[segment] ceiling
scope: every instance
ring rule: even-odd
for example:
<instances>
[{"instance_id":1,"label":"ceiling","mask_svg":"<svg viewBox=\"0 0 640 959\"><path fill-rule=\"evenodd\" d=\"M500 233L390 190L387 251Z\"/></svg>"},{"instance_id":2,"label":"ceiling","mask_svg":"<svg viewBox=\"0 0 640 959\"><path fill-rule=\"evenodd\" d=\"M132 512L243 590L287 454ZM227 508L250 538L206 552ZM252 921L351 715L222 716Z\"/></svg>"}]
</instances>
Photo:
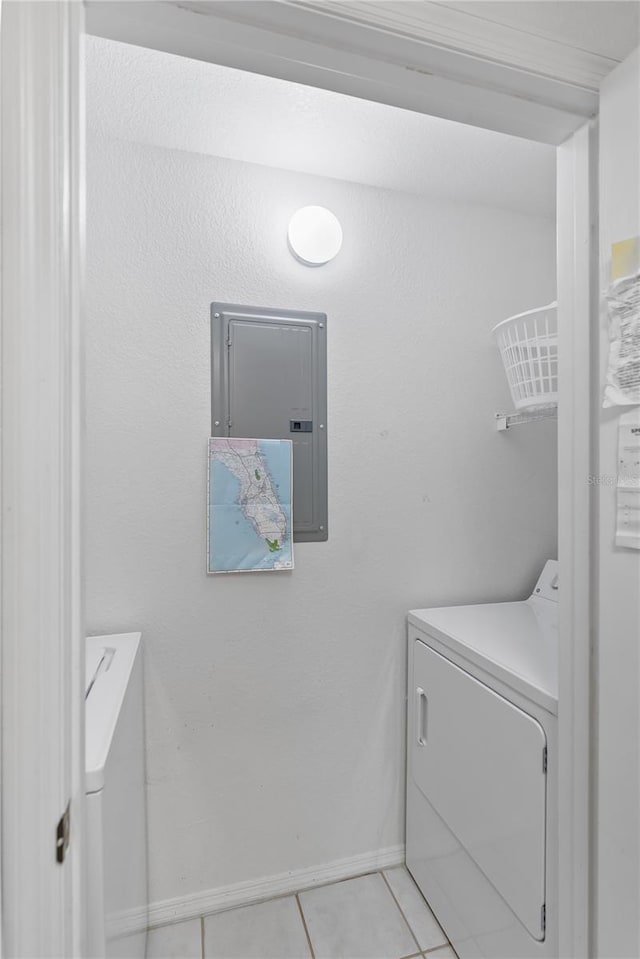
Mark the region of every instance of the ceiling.
<instances>
[{"instance_id":1,"label":"ceiling","mask_svg":"<svg viewBox=\"0 0 640 959\"><path fill-rule=\"evenodd\" d=\"M241 0L170 0L171 5L196 12L275 29L292 36L340 43L340 32L331 33L330 21L342 21L344 31L355 24L390 37L401 37L415 44L433 45L523 68L592 89L597 89L600 81L640 43L640 3L635 0L514 0L451 2L431 2L427 0ZM363 33L362 44L368 44Z\"/></svg>"},{"instance_id":2,"label":"ceiling","mask_svg":"<svg viewBox=\"0 0 640 959\"><path fill-rule=\"evenodd\" d=\"M509 26L531 35L557 42L571 49L585 51L620 63L640 42L640 4L631 0L545 0L529 0L486 2L482 0L468 0L468 2L452 2L444 5L481 20Z\"/></svg>"},{"instance_id":3,"label":"ceiling","mask_svg":"<svg viewBox=\"0 0 640 959\"><path fill-rule=\"evenodd\" d=\"M441 198L494 205L520 213L554 217L555 207L555 148L546 145L333 92L101 38L87 37L87 100L89 133L142 142L160 147L184 150Z\"/></svg>"},{"instance_id":4,"label":"ceiling","mask_svg":"<svg viewBox=\"0 0 640 959\"><path fill-rule=\"evenodd\" d=\"M90 34L155 50L290 81L558 146L598 112L600 84L640 40L640 0L464 0L450 3L428 0L141 0L86 0L87 28Z\"/></svg>"}]
</instances>

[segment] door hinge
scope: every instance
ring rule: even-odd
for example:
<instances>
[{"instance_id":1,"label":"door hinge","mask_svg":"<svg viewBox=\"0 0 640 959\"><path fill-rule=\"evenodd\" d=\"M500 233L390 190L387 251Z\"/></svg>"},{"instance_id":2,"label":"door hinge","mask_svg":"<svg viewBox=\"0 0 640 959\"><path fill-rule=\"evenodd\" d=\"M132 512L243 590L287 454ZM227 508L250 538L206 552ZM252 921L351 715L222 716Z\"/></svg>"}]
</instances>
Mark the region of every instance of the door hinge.
<instances>
[{"instance_id":1,"label":"door hinge","mask_svg":"<svg viewBox=\"0 0 640 959\"><path fill-rule=\"evenodd\" d=\"M56 832L56 860L60 865L64 862L70 839L70 803L68 803L64 812L57 825Z\"/></svg>"},{"instance_id":2,"label":"door hinge","mask_svg":"<svg viewBox=\"0 0 640 959\"><path fill-rule=\"evenodd\" d=\"M541 908L541 925L543 936L546 932L546 904L543 904Z\"/></svg>"},{"instance_id":3,"label":"door hinge","mask_svg":"<svg viewBox=\"0 0 640 959\"><path fill-rule=\"evenodd\" d=\"M546 745L543 749L542 768L543 774L547 775L548 759L548 753Z\"/></svg>"}]
</instances>

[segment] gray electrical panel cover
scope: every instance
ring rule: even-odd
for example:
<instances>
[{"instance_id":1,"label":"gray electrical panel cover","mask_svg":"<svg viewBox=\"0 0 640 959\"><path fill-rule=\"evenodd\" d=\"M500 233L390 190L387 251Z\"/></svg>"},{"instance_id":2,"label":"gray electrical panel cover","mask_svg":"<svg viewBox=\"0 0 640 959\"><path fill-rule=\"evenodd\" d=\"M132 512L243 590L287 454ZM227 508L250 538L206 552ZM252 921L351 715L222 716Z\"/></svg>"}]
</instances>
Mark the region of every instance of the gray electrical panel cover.
<instances>
[{"instance_id":1,"label":"gray electrical panel cover","mask_svg":"<svg viewBox=\"0 0 640 959\"><path fill-rule=\"evenodd\" d=\"M327 498L327 445L326 314L239 306L213 302L211 308L212 379L212 436L235 436L240 438L289 439L293 441L293 508L294 540L300 542L324 541L328 537Z\"/></svg>"}]
</instances>

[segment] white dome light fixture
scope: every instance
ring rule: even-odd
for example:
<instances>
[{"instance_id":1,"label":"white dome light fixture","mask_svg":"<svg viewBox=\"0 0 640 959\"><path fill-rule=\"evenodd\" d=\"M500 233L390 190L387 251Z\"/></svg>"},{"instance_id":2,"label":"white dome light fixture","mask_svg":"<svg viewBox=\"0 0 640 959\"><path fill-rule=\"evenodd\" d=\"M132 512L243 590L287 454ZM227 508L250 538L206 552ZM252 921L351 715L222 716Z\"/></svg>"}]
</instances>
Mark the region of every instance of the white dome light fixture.
<instances>
[{"instance_id":1,"label":"white dome light fixture","mask_svg":"<svg viewBox=\"0 0 640 959\"><path fill-rule=\"evenodd\" d=\"M326 264L336 256L341 248L343 236L340 222L332 212L322 206L307 206L298 210L291 218L288 230L288 241L290 250L298 260L308 266L320 266Z\"/></svg>"}]
</instances>

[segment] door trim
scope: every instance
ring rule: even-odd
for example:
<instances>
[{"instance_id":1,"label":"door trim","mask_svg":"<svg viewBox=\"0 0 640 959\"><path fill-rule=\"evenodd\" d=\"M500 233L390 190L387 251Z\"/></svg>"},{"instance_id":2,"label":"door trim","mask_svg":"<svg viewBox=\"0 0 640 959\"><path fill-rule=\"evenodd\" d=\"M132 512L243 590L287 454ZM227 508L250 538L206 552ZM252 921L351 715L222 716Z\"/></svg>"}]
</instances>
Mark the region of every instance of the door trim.
<instances>
[{"instance_id":1,"label":"door trim","mask_svg":"<svg viewBox=\"0 0 640 959\"><path fill-rule=\"evenodd\" d=\"M560 955L569 959L591 955L590 904L593 900L592 882L594 829L592 807L595 784L591 746L594 709L592 665L594 638L593 598L595 594L594 566L597 554L595 501L589 479L594 470L593 423L597 421L597 378L594 374L598 337L598 131L594 121L573 134L557 151L558 239L559 393L558 448L559 563L562 575L559 599L559 847L559 873Z\"/></svg>"},{"instance_id":2,"label":"door trim","mask_svg":"<svg viewBox=\"0 0 640 959\"><path fill-rule=\"evenodd\" d=\"M64 1L4 4L2 15L2 412L1 450L2 468L2 871L3 949L10 957L83 955L84 878L83 873L84 801L82 554L81 548L82 372L81 348L83 111L81 66L82 4ZM63 864L56 862L56 827L70 800L71 843Z\"/></svg>"},{"instance_id":3,"label":"door trim","mask_svg":"<svg viewBox=\"0 0 640 959\"><path fill-rule=\"evenodd\" d=\"M222 3L218 14L212 7L152 1L114 3L109 0L90 0L87 9L88 30L99 36L329 90L556 145L578 128L597 110L597 94L593 90L521 67L436 43L426 43L323 14L278 3ZM514 44L511 55L514 63L530 57L530 50Z\"/></svg>"}]
</instances>

